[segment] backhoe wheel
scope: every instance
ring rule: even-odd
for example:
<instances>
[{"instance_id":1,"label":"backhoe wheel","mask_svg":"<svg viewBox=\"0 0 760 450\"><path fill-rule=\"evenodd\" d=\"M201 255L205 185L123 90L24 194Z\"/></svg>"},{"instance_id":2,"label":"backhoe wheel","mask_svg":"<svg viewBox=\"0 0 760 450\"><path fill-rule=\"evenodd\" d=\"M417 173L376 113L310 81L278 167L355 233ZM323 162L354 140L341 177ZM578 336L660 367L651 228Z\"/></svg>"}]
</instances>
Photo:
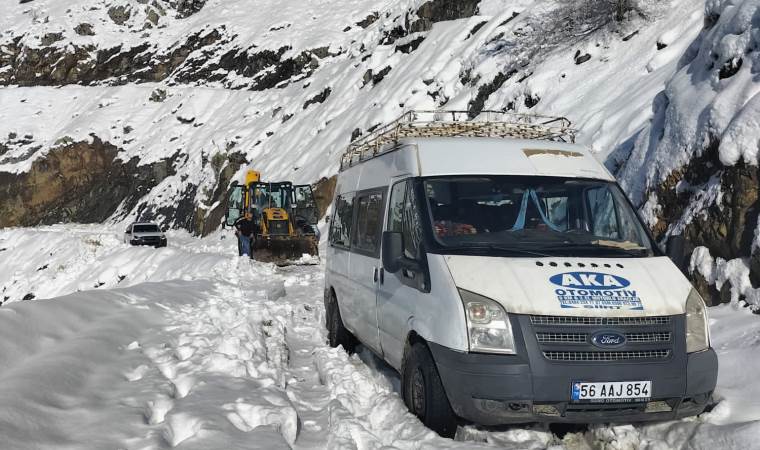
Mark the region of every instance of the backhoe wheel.
<instances>
[{"instance_id":1,"label":"backhoe wheel","mask_svg":"<svg viewBox=\"0 0 760 450\"><path fill-rule=\"evenodd\" d=\"M356 344L356 339L351 332L344 327L335 295L332 293L326 309L326 325L328 333L328 337L329 345L334 348L341 345L350 355L354 352Z\"/></svg>"},{"instance_id":2,"label":"backhoe wheel","mask_svg":"<svg viewBox=\"0 0 760 450\"><path fill-rule=\"evenodd\" d=\"M404 400L410 412L417 416L425 425L443 437L453 438L457 428L457 420L445 392L432 356L424 343L416 342L409 350L405 360L402 377L402 389Z\"/></svg>"}]
</instances>

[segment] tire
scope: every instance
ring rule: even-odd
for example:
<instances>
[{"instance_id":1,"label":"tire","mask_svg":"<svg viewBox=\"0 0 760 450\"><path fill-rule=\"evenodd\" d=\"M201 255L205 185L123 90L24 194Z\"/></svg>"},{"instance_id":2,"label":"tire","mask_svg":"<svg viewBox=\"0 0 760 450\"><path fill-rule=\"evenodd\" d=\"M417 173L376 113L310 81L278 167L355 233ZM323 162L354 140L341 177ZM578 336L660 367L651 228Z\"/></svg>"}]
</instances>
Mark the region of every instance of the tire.
<instances>
[{"instance_id":1,"label":"tire","mask_svg":"<svg viewBox=\"0 0 760 450\"><path fill-rule=\"evenodd\" d=\"M332 293L327 305L326 310L326 326L328 333L329 346L335 348L341 345L348 354L353 354L357 343L356 339L353 335L343 324L337 300Z\"/></svg>"},{"instance_id":2,"label":"tire","mask_svg":"<svg viewBox=\"0 0 760 450\"><path fill-rule=\"evenodd\" d=\"M424 343L418 342L413 344L405 358L402 377L402 391L405 402L410 412L419 418L423 424L443 437L454 438L457 428L457 419L451 407L430 351Z\"/></svg>"}]
</instances>

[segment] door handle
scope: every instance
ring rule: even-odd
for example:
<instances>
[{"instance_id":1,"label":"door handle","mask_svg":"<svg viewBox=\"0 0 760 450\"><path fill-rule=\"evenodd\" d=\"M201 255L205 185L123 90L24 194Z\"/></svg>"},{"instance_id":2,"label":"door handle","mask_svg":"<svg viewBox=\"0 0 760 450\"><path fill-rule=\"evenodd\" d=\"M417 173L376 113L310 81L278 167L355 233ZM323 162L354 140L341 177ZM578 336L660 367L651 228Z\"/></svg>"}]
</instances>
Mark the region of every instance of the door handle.
<instances>
[{"instance_id":1,"label":"door handle","mask_svg":"<svg viewBox=\"0 0 760 450\"><path fill-rule=\"evenodd\" d=\"M376 284L378 281L378 269L379 268L375 267L373 269L373 280Z\"/></svg>"},{"instance_id":2,"label":"door handle","mask_svg":"<svg viewBox=\"0 0 760 450\"><path fill-rule=\"evenodd\" d=\"M379 274L380 284L384 284L384 268L381 267L379 270Z\"/></svg>"}]
</instances>

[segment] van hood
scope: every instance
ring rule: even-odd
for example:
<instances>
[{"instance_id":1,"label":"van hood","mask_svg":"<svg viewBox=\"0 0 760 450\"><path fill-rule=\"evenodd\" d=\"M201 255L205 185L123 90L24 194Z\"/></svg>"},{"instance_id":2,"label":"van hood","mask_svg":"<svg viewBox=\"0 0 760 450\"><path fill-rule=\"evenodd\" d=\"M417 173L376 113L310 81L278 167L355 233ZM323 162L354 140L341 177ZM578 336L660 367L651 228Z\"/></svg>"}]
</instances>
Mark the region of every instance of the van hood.
<instances>
[{"instance_id":1,"label":"van hood","mask_svg":"<svg viewBox=\"0 0 760 450\"><path fill-rule=\"evenodd\" d=\"M456 286L498 301L509 312L519 314L581 316L651 316L684 314L687 297L692 285L667 257L629 258L512 258L479 256L445 255L445 259Z\"/></svg>"}]
</instances>

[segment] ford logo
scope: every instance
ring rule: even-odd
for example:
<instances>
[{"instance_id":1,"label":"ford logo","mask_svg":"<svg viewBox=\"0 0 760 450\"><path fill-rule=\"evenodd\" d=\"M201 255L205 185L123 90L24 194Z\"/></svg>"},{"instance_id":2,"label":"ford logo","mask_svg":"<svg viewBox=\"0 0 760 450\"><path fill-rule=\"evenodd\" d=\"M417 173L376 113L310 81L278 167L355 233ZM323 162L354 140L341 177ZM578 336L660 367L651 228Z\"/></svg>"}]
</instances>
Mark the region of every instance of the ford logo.
<instances>
[{"instance_id":1,"label":"ford logo","mask_svg":"<svg viewBox=\"0 0 760 450\"><path fill-rule=\"evenodd\" d=\"M596 346L602 348L619 347L625 344L627 338L622 334L612 331L601 331L603 332L598 332L592 335L591 342Z\"/></svg>"},{"instance_id":2,"label":"ford logo","mask_svg":"<svg viewBox=\"0 0 760 450\"><path fill-rule=\"evenodd\" d=\"M608 290L621 289L629 286L630 282L625 278L618 276L609 274L592 272L568 272L555 275L550 278L550 282L554 284L565 288L578 289L601 289Z\"/></svg>"}]
</instances>

